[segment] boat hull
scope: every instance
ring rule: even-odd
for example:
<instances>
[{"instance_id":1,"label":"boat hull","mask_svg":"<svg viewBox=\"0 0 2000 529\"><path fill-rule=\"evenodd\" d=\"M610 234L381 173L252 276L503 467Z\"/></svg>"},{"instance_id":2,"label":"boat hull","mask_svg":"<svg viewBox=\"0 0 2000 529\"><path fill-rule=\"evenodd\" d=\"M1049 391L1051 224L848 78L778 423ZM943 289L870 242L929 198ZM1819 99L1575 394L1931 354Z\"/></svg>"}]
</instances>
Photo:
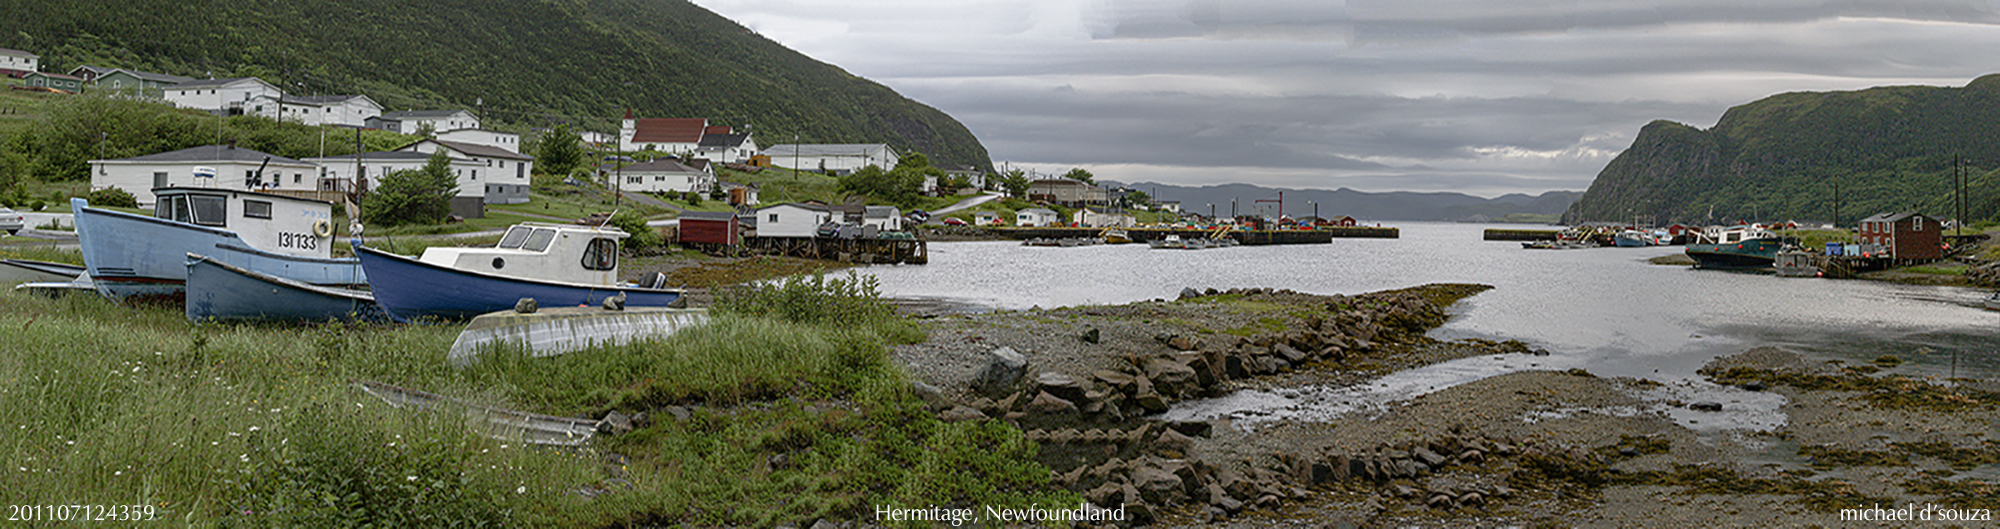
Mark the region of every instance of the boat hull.
<instances>
[{"instance_id":1,"label":"boat hull","mask_svg":"<svg viewBox=\"0 0 2000 529\"><path fill-rule=\"evenodd\" d=\"M29 260L5 259L0 261L0 284L9 284L43 282L62 282L72 280L85 273L85 267L73 265Z\"/></svg>"},{"instance_id":2,"label":"boat hull","mask_svg":"<svg viewBox=\"0 0 2000 529\"><path fill-rule=\"evenodd\" d=\"M149 217L87 207L81 198L72 201L79 243L88 273L100 293L115 300L138 298L178 299L184 297L186 276L185 255L191 253L209 255L226 260L242 259L239 266L292 280L319 285L353 285L367 282L358 259L327 259L291 256L254 250L233 232Z\"/></svg>"},{"instance_id":3,"label":"boat hull","mask_svg":"<svg viewBox=\"0 0 2000 529\"><path fill-rule=\"evenodd\" d=\"M1710 268L1765 268L1772 267L1776 256L1782 245L1777 239L1752 239L1741 243L1725 244L1694 244L1687 247L1684 253L1697 262L1697 267Z\"/></svg>"},{"instance_id":4,"label":"boat hull","mask_svg":"<svg viewBox=\"0 0 2000 529\"><path fill-rule=\"evenodd\" d=\"M596 306L607 298L625 295L625 305L635 307L665 307L680 299L681 291L630 286L599 286L539 281L467 271L437 265L356 245L355 250L366 272L376 301L397 321L429 319L460 320L495 311L510 309L522 298L533 298L539 306Z\"/></svg>"},{"instance_id":5,"label":"boat hull","mask_svg":"<svg viewBox=\"0 0 2000 529\"><path fill-rule=\"evenodd\" d=\"M312 285L224 263L215 258L189 253L184 264L186 271L186 291L185 314L192 323L212 320L235 321L287 321L310 322L346 321L388 321L388 315L375 302L371 293Z\"/></svg>"}]
</instances>

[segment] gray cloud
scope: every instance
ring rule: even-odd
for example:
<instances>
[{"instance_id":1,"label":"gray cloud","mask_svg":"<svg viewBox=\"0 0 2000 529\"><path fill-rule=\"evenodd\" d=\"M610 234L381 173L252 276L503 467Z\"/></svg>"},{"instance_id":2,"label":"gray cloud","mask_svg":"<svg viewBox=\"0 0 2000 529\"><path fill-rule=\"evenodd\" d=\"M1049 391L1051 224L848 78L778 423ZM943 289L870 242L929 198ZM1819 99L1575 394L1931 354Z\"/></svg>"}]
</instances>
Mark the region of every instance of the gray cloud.
<instances>
[{"instance_id":1,"label":"gray cloud","mask_svg":"<svg viewBox=\"0 0 2000 529\"><path fill-rule=\"evenodd\" d=\"M955 116L980 137L996 160L1055 171L1074 165L1117 180L1197 184L1238 181L1295 187L1350 187L1363 190L1448 190L1490 194L1583 188L1645 123L1660 118L1708 127L1729 107L1782 91L1856 89L1885 84L1961 84L1994 68L1985 55L1966 51L2000 48L2000 17L1990 3L1956 1L1878 2L1787 1L1746 3L1722 0L1505 3L1500 2L1127 0L941 0L917 5L883 0L700 0L701 4L801 51L887 85Z\"/></svg>"}]
</instances>

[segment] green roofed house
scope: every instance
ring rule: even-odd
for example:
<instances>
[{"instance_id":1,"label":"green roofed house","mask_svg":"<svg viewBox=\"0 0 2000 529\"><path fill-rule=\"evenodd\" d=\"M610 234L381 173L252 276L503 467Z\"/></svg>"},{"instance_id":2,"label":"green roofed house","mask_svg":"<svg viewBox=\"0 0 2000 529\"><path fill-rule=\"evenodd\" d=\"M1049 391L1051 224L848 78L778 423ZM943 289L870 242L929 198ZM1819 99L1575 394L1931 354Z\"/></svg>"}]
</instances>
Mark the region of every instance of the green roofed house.
<instances>
[{"instance_id":1,"label":"green roofed house","mask_svg":"<svg viewBox=\"0 0 2000 529\"><path fill-rule=\"evenodd\" d=\"M112 69L105 72L97 72L90 84L93 89L107 91L124 97L160 100L164 98L164 89L185 82L194 80L192 78L156 73L122 69Z\"/></svg>"},{"instance_id":2,"label":"green roofed house","mask_svg":"<svg viewBox=\"0 0 2000 529\"><path fill-rule=\"evenodd\" d=\"M30 72L23 78L28 86L55 89L74 93L80 91L83 83L82 79L68 75L40 72Z\"/></svg>"}]
</instances>

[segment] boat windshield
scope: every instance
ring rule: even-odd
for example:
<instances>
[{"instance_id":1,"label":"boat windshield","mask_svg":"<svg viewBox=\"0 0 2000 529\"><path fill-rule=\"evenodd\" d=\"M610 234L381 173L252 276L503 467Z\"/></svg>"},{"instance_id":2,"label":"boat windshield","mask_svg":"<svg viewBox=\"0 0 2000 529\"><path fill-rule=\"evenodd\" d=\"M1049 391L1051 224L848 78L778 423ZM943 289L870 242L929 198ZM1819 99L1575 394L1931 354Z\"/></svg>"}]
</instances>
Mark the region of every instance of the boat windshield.
<instances>
[{"instance_id":1,"label":"boat windshield","mask_svg":"<svg viewBox=\"0 0 2000 529\"><path fill-rule=\"evenodd\" d=\"M198 225L218 227L226 227L226 199L221 197L197 195L190 197L193 215L193 222Z\"/></svg>"},{"instance_id":2,"label":"boat windshield","mask_svg":"<svg viewBox=\"0 0 2000 529\"><path fill-rule=\"evenodd\" d=\"M615 270L617 265L617 243L615 239L607 238L595 238L586 247L583 255L582 264L585 269L594 271Z\"/></svg>"},{"instance_id":3,"label":"boat windshield","mask_svg":"<svg viewBox=\"0 0 2000 529\"><path fill-rule=\"evenodd\" d=\"M509 229L498 243L497 248L502 249L515 249L520 248L527 239L532 231L532 228L521 226L516 226Z\"/></svg>"},{"instance_id":4,"label":"boat windshield","mask_svg":"<svg viewBox=\"0 0 2000 529\"><path fill-rule=\"evenodd\" d=\"M537 229L528 237L522 246L524 250L538 252L546 251L556 235L556 231L552 229Z\"/></svg>"}]
</instances>

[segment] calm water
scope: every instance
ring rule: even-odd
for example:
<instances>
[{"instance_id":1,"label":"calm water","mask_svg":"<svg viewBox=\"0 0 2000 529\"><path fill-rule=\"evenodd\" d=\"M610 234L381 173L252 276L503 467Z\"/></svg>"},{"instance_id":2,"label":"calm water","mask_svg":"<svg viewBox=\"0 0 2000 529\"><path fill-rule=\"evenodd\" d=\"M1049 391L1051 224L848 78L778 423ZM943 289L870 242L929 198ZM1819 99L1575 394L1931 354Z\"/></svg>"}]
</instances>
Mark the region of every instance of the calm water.
<instances>
[{"instance_id":1,"label":"calm water","mask_svg":"<svg viewBox=\"0 0 2000 529\"><path fill-rule=\"evenodd\" d=\"M1892 353L1910 362L1900 372L1944 375L1957 352L1959 375L1993 379L2000 365L2000 314L1980 307L1986 293L1976 289L1912 286L1849 280L1802 279L1647 264L1648 258L1682 252L1680 247L1524 251L1516 242L1482 242L1482 225L1403 222L1400 240L1340 239L1325 245L1239 247L1198 251L1149 250L1144 244L1074 248L1025 247L1013 242L932 243L928 266L870 266L887 296L971 307L1009 309L1121 303L1176 296L1181 288L1270 287L1325 294L1353 294L1438 282L1482 283L1497 287L1458 304L1455 317L1433 336L1517 339L1553 352L1550 357L1472 358L1386 377L1367 396L1350 394L1308 399L1321 413L1399 398L1514 370L1581 367L1599 375L1645 377L1699 392L1716 390L1694 382L1695 370L1712 358L1770 344L1816 356L1861 360ZM1212 403L1217 409L1176 413L1212 414L1298 402L1297 396L1263 394ZM1736 423L1757 426L1781 419L1744 415ZM1734 400L1769 399L1756 395L1723 395ZM1780 400L1746 407L1773 408Z\"/></svg>"}]
</instances>

